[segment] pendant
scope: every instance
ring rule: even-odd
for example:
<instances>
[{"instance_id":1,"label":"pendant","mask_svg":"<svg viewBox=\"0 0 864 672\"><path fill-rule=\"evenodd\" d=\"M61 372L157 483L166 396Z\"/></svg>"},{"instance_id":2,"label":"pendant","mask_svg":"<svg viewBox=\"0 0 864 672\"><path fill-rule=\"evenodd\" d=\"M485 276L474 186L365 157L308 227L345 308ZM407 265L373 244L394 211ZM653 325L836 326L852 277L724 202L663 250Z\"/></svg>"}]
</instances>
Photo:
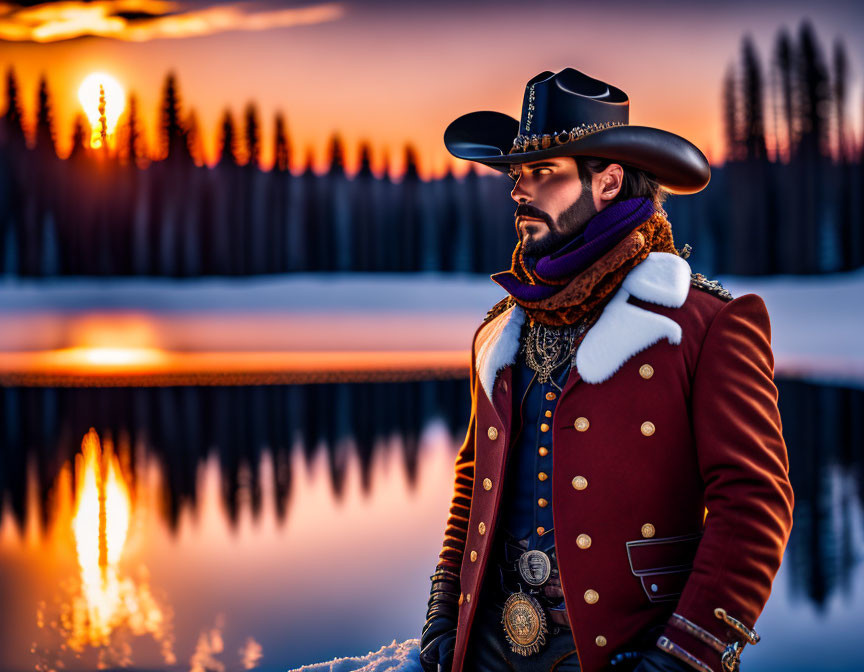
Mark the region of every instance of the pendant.
<instances>
[{"instance_id":1,"label":"pendant","mask_svg":"<svg viewBox=\"0 0 864 672\"><path fill-rule=\"evenodd\" d=\"M505 636L512 651L524 657L538 652L546 642L547 627L545 614L539 602L531 595L521 592L510 594L505 603L502 614L502 624L504 628Z\"/></svg>"},{"instance_id":2,"label":"pendant","mask_svg":"<svg viewBox=\"0 0 864 672\"><path fill-rule=\"evenodd\" d=\"M549 578L551 574L551 561L549 557L545 552L536 549L524 552L518 559L518 569L521 576L529 585L537 587L543 585Z\"/></svg>"}]
</instances>

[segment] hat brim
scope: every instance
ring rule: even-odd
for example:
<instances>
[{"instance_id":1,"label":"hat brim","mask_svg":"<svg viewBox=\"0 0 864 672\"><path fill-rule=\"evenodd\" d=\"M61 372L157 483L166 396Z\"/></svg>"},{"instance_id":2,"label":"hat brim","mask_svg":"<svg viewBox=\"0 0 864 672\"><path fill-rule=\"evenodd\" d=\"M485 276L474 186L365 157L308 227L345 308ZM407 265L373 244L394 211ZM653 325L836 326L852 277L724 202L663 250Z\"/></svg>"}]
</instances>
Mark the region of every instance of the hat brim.
<instances>
[{"instance_id":1,"label":"hat brim","mask_svg":"<svg viewBox=\"0 0 864 672\"><path fill-rule=\"evenodd\" d=\"M453 121L445 130L444 141L449 152L458 158L477 162L504 173L508 172L511 166L557 156L591 156L613 160L651 173L666 190L674 194L693 194L703 189L710 180L710 166L706 157L694 144L679 135L653 127L626 125L612 126L561 145L555 144L545 149L508 154L519 131L519 120L499 112L482 111L465 114Z\"/></svg>"}]
</instances>

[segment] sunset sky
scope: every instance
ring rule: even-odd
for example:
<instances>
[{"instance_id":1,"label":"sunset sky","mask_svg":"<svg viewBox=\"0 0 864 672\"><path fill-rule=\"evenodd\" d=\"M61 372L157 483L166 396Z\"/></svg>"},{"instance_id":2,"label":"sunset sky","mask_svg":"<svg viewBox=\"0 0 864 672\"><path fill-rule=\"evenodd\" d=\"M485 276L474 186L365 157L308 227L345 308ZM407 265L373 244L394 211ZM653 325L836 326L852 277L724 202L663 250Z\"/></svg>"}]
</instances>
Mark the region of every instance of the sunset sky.
<instances>
[{"instance_id":1,"label":"sunset sky","mask_svg":"<svg viewBox=\"0 0 864 672\"><path fill-rule=\"evenodd\" d=\"M39 74L46 73L54 104L55 128L61 157L69 152L73 119L80 110L78 87L94 70L109 73L138 98L149 148L155 144L157 113L166 74L173 69L177 74L184 114L194 107L209 163L215 159L221 115L230 108L239 124L247 102L257 103L262 124L262 163L270 167L275 112L284 112L297 166L310 148L320 168L325 160L327 141L335 131L345 140L349 170L354 164L360 140L372 142L376 169L388 151L394 171L399 172L404 143L417 146L423 176L441 175L450 164L461 174L466 166L450 158L441 141L445 126L460 114L485 108L518 116L524 83L538 72L571 66L622 88L631 97L630 123L655 126L685 135L717 163L723 156L721 93L723 73L737 57L743 35L752 34L765 66L778 28L786 27L795 37L802 19L810 17L827 61L834 39L844 40L850 59L849 119L860 139L864 53L864 2L808 2L618 2L608 5L570 1L389 2L377 1L238 2L135 0L99 0L92 2L0 3L0 67L16 71L27 123L33 122Z\"/></svg>"}]
</instances>

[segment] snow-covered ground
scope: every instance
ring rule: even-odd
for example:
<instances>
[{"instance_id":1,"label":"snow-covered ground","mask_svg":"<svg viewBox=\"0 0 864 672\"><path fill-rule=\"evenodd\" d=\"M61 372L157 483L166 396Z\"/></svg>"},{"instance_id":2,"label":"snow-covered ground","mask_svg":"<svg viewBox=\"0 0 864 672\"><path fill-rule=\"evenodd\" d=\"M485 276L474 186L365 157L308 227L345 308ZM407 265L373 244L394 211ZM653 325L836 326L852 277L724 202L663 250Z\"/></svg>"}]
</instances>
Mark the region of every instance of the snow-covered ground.
<instances>
[{"instance_id":1,"label":"snow-covered ground","mask_svg":"<svg viewBox=\"0 0 864 672\"><path fill-rule=\"evenodd\" d=\"M486 277L433 274L382 274L328 275L300 274L289 276L177 280L132 278L107 280L84 278L31 281L7 280L0 283L0 353L42 350L110 343L188 352L385 351L467 351L473 332L486 310L505 294L501 288ZM852 384L864 383L864 353L858 343L864 320L864 268L852 273L817 276L717 277L734 296L755 292L764 299L770 315L776 374Z\"/></svg>"}]
</instances>

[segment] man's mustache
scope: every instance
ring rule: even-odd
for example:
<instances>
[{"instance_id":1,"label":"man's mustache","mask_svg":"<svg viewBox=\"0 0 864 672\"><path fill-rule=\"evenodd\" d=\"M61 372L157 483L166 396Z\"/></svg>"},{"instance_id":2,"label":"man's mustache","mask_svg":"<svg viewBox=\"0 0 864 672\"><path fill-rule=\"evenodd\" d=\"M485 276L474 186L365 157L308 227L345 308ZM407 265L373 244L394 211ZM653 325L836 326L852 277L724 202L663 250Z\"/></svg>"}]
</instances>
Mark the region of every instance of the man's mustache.
<instances>
[{"instance_id":1,"label":"man's mustache","mask_svg":"<svg viewBox=\"0 0 864 672\"><path fill-rule=\"evenodd\" d=\"M549 214L530 204L526 203L519 203L515 211L514 216L516 219L520 216L532 217L540 219L546 222L550 229L554 227L554 222L552 218Z\"/></svg>"}]
</instances>

